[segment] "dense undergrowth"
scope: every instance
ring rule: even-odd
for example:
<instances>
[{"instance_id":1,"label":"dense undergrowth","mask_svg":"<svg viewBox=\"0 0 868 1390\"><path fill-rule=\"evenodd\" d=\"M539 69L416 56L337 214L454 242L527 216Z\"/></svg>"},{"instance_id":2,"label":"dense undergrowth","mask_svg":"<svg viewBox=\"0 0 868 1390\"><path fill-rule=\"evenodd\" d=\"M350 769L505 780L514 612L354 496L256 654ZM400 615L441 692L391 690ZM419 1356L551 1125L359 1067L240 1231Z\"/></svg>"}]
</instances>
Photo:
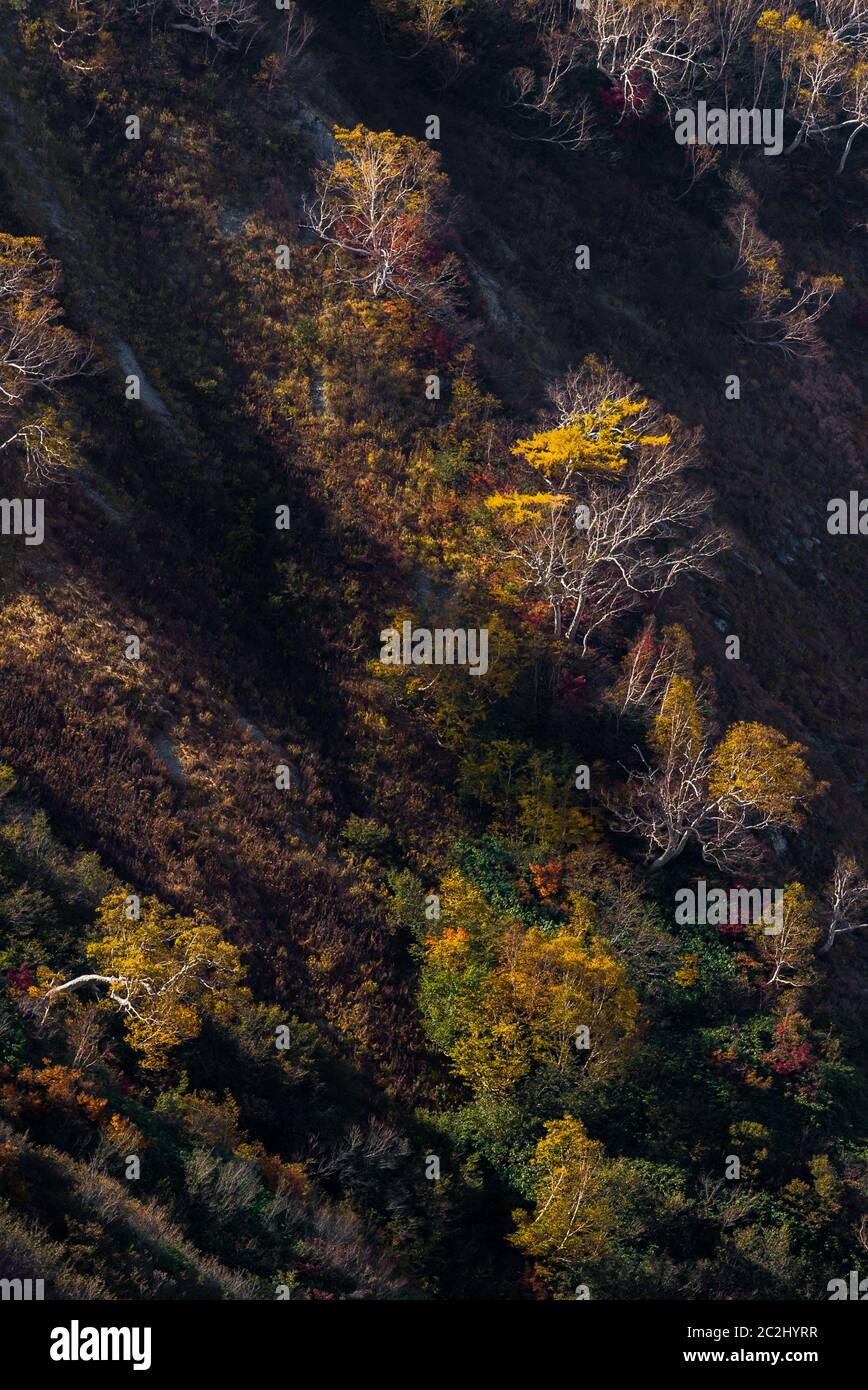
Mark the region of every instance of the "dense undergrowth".
<instances>
[{"instance_id":1,"label":"dense undergrowth","mask_svg":"<svg viewBox=\"0 0 868 1390\"><path fill-rule=\"evenodd\" d=\"M415 58L414 5L323 4L305 50L281 68L285 17L265 11L248 48L226 50L164 22L88 6L82 31L57 50L58 3L14 0L0 6L2 233L37 239L60 268L52 293L91 360L51 396L68 466L47 482L27 480L10 450L3 490L47 499L44 545L3 537L0 716L0 1276L42 1277L57 1298L552 1298L756 1298L824 1298L828 1280L858 1267L865 1240L865 939L850 930L823 953L827 885L837 851L865 855L862 538L826 534L826 500L865 485L865 186L858 145L841 177L813 145L779 160L742 152L690 187L664 121L618 122L584 78L610 138L573 152L533 142L503 99L502 76L527 36L483 2ZM529 484L515 443L557 423L547 392L580 364L592 382L608 362L631 397L658 403L654 438L684 439L727 543L711 566L617 614L588 649L552 636L551 612L510 567L501 498ZM423 140L428 113L438 112L445 209L427 265L455 267L449 296L433 304L393 286L373 295L310 230L318 168L357 127ZM623 802L675 726L698 738L719 750L746 725L782 731L766 765L805 804L774 819L758 866L708 862L696 837L660 868ZM244 983L213 1010L204 996L165 994L164 1053L130 1030L130 1016L96 990L70 991L47 1008L46 990L91 968L136 974L118 961L161 904L181 922L215 927ZM842 279L815 354L804 360L747 345L731 327L743 302L726 217L740 200L753 206L790 267ZM788 890L784 961L761 932L675 921L674 893L701 878L714 885L776 883ZM381 631L415 627L488 629L489 671L383 666ZM642 643L674 652L666 703L618 702L619 680ZM584 1196L580 1223L546 1190L552 1176ZM124 923L111 903L159 901ZM590 247L591 271L574 269L575 245ZM726 660L727 635L740 636L741 660ZM587 1056L572 1035L593 1019ZM726 400L728 374L740 375L741 399Z\"/></svg>"}]
</instances>

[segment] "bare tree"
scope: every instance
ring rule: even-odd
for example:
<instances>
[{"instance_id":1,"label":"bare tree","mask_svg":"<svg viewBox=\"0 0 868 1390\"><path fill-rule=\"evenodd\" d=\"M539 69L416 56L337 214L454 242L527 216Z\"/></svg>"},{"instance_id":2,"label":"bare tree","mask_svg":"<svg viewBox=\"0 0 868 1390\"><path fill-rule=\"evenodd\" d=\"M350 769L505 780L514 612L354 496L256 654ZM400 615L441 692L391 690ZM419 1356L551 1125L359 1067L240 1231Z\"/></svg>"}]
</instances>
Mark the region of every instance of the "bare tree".
<instances>
[{"instance_id":1,"label":"bare tree","mask_svg":"<svg viewBox=\"0 0 868 1390\"><path fill-rule=\"evenodd\" d=\"M331 251L337 276L346 283L365 287L376 297L389 291L426 305L430 310L447 312L460 275L456 256L437 253L436 244L446 228L441 208L447 186L436 153L424 143L387 132L376 133L359 126L352 130L334 130L343 155L333 164L322 164L316 174L317 198L306 206L308 225Z\"/></svg>"},{"instance_id":2,"label":"bare tree","mask_svg":"<svg viewBox=\"0 0 868 1390\"><path fill-rule=\"evenodd\" d=\"M868 129L868 53L865 61L857 60L851 68L845 82L841 100L841 108L845 118L840 125L841 130L852 127L837 168L837 173L842 173L857 135L863 130Z\"/></svg>"},{"instance_id":3,"label":"bare tree","mask_svg":"<svg viewBox=\"0 0 868 1390\"><path fill-rule=\"evenodd\" d=\"M59 322L62 310L52 296L59 283L60 265L48 257L41 242L35 239L19 239L3 235L0 239L0 451L23 457L26 480L44 482L57 478L71 463L71 448L51 409L42 407L35 416L28 417L25 412L35 394L53 394L61 383L83 372L92 358L92 349Z\"/></svg>"},{"instance_id":4,"label":"bare tree","mask_svg":"<svg viewBox=\"0 0 868 1390\"><path fill-rule=\"evenodd\" d=\"M817 329L818 322L825 314L842 283L841 277L800 273L795 277L793 290L775 294L776 280L774 269L763 267L753 282L749 296L752 312L746 325L739 328L740 335L753 345L773 347L790 356L814 356L820 350L821 342Z\"/></svg>"},{"instance_id":5,"label":"bare tree","mask_svg":"<svg viewBox=\"0 0 868 1390\"><path fill-rule=\"evenodd\" d=\"M32 296L54 293L59 282L60 268L57 262L49 257L42 242L35 238L16 238L0 233L0 301L13 297L18 298L26 291Z\"/></svg>"},{"instance_id":6,"label":"bare tree","mask_svg":"<svg viewBox=\"0 0 868 1390\"><path fill-rule=\"evenodd\" d=\"M755 928L758 953L771 972L764 987L799 988L809 984L813 971L813 960L817 931L816 904L801 883L792 883L783 890L783 901L777 914L774 927Z\"/></svg>"},{"instance_id":7,"label":"bare tree","mask_svg":"<svg viewBox=\"0 0 868 1390\"><path fill-rule=\"evenodd\" d=\"M747 318L732 325L742 338L753 345L775 348L788 356L815 356L822 346L817 325L828 310L843 281L837 276L800 273L794 277L792 290L786 284L781 267L782 247L764 234L758 226L754 209L746 201L727 215L726 224L736 243L736 259L729 275L744 271L746 282L741 295L749 307Z\"/></svg>"},{"instance_id":8,"label":"bare tree","mask_svg":"<svg viewBox=\"0 0 868 1390\"><path fill-rule=\"evenodd\" d=\"M516 564L532 590L545 599L552 611L555 635L580 642L585 653L591 636L599 629L671 588L684 573L710 572L710 562L726 545L725 533L705 522L712 501L709 493L688 487L683 473L697 462L693 438L686 436L657 448L643 447L625 462L623 473L614 477L566 467L552 498L512 527L505 556Z\"/></svg>"},{"instance_id":9,"label":"bare tree","mask_svg":"<svg viewBox=\"0 0 868 1390\"><path fill-rule=\"evenodd\" d=\"M575 423L584 417L593 417L606 402L625 401L638 408L628 417L632 432L643 431L661 425L659 410L651 401L641 398L638 387L610 362L589 355L578 369L571 369L548 386L547 395L556 413L556 423L563 428ZM629 452L629 443L625 432L625 452Z\"/></svg>"},{"instance_id":10,"label":"bare tree","mask_svg":"<svg viewBox=\"0 0 868 1390\"><path fill-rule=\"evenodd\" d=\"M27 388L40 387L51 390L60 382L78 374L84 365L82 344L75 334L57 323L61 310L53 301L34 302L29 296L17 302L12 312L4 317L0 339L0 401L7 404L19 404Z\"/></svg>"},{"instance_id":11,"label":"bare tree","mask_svg":"<svg viewBox=\"0 0 868 1390\"><path fill-rule=\"evenodd\" d=\"M673 201L678 201L689 193L695 185L718 167L721 161L721 152L719 148L693 142L685 145L685 162L688 179L687 186Z\"/></svg>"},{"instance_id":12,"label":"bare tree","mask_svg":"<svg viewBox=\"0 0 868 1390\"><path fill-rule=\"evenodd\" d=\"M601 133L591 102L584 96L568 101L561 100L558 91L561 79L567 69L559 67L562 61L554 43L547 44L549 63L548 70L539 74L529 67L518 67L508 75L509 87L509 103L523 115L535 121L535 133L529 138L545 143L556 144L568 150L577 150L585 147Z\"/></svg>"},{"instance_id":13,"label":"bare tree","mask_svg":"<svg viewBox=\"0 0 868 1390\"><path fill-rule=\"evenodd\" d=\"M742 867L758 862L762 850L756 833L773 825L799 825L801 804L818 789L801 759L801 746L788 744L781 734L757 724L735 724L715 749L710 731L697 716L697 706L684 689L690 682L669 685L673 698L660 707L665 717L656 721L653 762L640 753L642 768L629 774L626 791L609 798L617 830L639 835L647 844L651 870L658 870L680 855L693 842L706 860L721 868Z\"/></svg>"},{"instance_id":14,"label":"bare tree","mask_svg":"<svg viewBox=\"0 0 868 1390\"><path fill-rule=\"evenodd\" d=\"M415 57L433 44L449 39L452 34L452 18L462 6L454 0L417 0L416 11L414 18L414 34L420 39L420 45L411 56Z\"/></svg>"},{"instance_id":15,"label":"bare tree","mask_svg":"<svg viewBox=\"0 0 868 1390\"><path fill-rule=\"evenodd\" d=\"M631 646L623 662L621 677L604 698L617 712L619 721L626 713L646 714L651 710L659 707L674 675L687 676L692 673L693 653L688 635L681 627L666 627L658 636L656 616L650 615L643 624L640 634ZM708 693L704 681L696 693L700 703L707 701Z\"/></svg>"},{"instance_id":16,"label":"bare tree","mask_svg":"<svg viewBox=\"0 0 868 1390\"><path fill-rule=\"evenodd\" d=\"M97 38L118 21L146 20L152 32L158 17L165 11L168 28L204 36L221 48L237 50L246 34L249 42L262 25L257 12L256 0L66 0L63 20L55 20L56 39L52 41L56 54L65 65L82 72L92 72L94 63L82 60L78 41ZM291 4L290 12L298 7Z\"/></svg>"},{"instance_id":17,"label":"bare tree","mask_svg":"<svg viewBox=\"0 0 868 1390\"><path fill-rule=\"evenodd\" d=\"M765 6L765 0L708 0L709 34L709 49L706 59L706 67L711 81L722 88L724 97L728 98L731 80L738 87L743 81L746 70L754 65L758 46L752 42L757 22Z\"/></svg>"},{"instance_id":18,"label":"bare tree","mask_svg":"<svg viewBox=\"0 0 868 1390\"><path fill-rule=\"evenodd\" d=\"M863 876L855 858L848 854L840 853L836 858L831 879L827 887L823 902L823 910L828 918L825 937L819 952L823 956L830 952L839 936L868 927L868 880Z\"/></svg>"},{"instance_id":19,"label":"bare tree","mask_svg":"<svg viewBox=\"0 0 868 1390\"><path fill-rule=\"evenodd\" d=\"M282 58L287 65L300 57L310 42L316 30L316 21L308 13L303 13L298 3L292 0L285 12Z\"/></svg>"},{"instance_id":20,"label":"bare tree","mask_svg":"<svg viewBox=\"0 0 868 1390\"><path fill-rule=\"evenodd\" d=\"M394 1170L400 1167L409 1150L409 1145L406 1139L389 1126L369 1115L366 1127L354 1122L338 1143L323 1145L317 1138L311 1141L309 1156L316 1168L317 1176L323 1179L339 1178L343 1182L360 1184L371 1179L370 1175L378 1172Z\"/></svg>"},{"instance_id":21,"label":"bare tree","mask_svg":"<svg viewBox=\"0 0 868 1390\"><path fill-rule=\"evenodd\" d=\"M257 13L255 0L174 0L174 6L180 18L170 23L169 28L204 35L219 46L238 50L246 34L249 45L254 33L262 26Z\"/></svg>"},{"instance_id":22,"label":"bare tree","mask_svg":"<svg viewBox=\"0 0 868 1390\"><path fill-rule=\"evenodd\" d=\"M743 1183L735 1183L708 1173L703 1173L698 1183L697 1200L705 1219L718 1222L723 1229L730 1229L749 1219L761 1198Z\"/></svg>"},{"instance_id":23,"label":"bare tree","mask_svg":"<svg viewBox=\"0 0 868 1390\"><path fill-rule=\"evenodd\" d=\"M303 56L316 30L316 21L292 0L284 12L284 24L282 44L263 59L256 79L265 86L269 108L275 84L285 79L290 70L294 69L298 77L303 71Z\"/></svg>"},{"instance_id":24,"label":"bare tree","mask_svg":"<svg viewBox=\"0 0 868 1390\"><path fill-rule=\"evenodd\" d=\"M62 20L54 20L55 36L51 42L55 54L66 67L81 73L90 73L93 69L93 64L85 60L79 50L82 41L95 39L106 30L118 14L118 0L92 0L89 4L82 0L68 0Z\"/></svg>"},{"instance_id":25,"label":"bare tree","mask_svg":"<svg viewBox=\"0 0 868 1390\"><path fill-rule=\"evenodd\" d=\"M692 4L674 5L662 0L650 0L646 3L626 3L622 0L594 0L588 8L577 11L577 24L590 49L597 67L624 94L624 115L645 108L644 85L650 82L669 110L690 92L703 73L702 58L709 41L709 21L704 7Z\"/></svg>"},{"instance_id":26,"label":"bare tree","mask_svg":"<svg viewBox=\"0 0 868 1390\"><path fill-rule=\"evenodd\" d=\"M24 423L0 445L0 453L9 448L23 457L25 479L29 484L40 484L57 481L72 465L72 451L68 442L57 429L52 416Z\"/></svg>"},{"instance_id":27,"label":"bare tree","mask_svg":"<svg viewBox=\"0 0 868 1390\"><path fill-rule=\"evenodd\" d=\"M539 34L531 55L532 65L517 67L508 75L510 104L534 123L535 132L530 138L576 150L585 146L600 133L591 103L587 97L569 93L569 78L587 64L587 46L579 31L576 7L555 1L536 6L532 16Z\"/></svg>"},{"instance_id":28,"label":"bare tree","mask_svg":"<svg viewBox=\"0 0 868 1390\"><path fill-rule=\"evenodd\" d=\"M656 766L642 758L643 770L630 774L626 796L612 800L615 828L625 833L637 834L647 843L652 870L660 869L683 852L692 840L699 845L705 858L721 866L737 862L743 863L756 853L747 833L747 807L733 807L734 814L722 815L723 806L707 792L711 771L709 738L695 739L685 717L674 719Z\"/></svg>"},{"instance_id":29,"label":"bare tree","mask_svg":"<svg viewBox=\"0 0 868 1390\"><path fill-rule=\"evenodd\" d=\"M796 11L771 11L763 14L759 26L763 50L772 56L779 74L781 100L797 123L796 134L785 152L789 153L816 136L824 138L849 132L836 172L842 173L857 135L868 126L868 4L863 0L821 0L817 5L821 26L800 19Z\"/></svg>"},{"instance_id":30,"label":"bare tree","mask_svg":"<svg viewBox=\"0 0 868 1390\"><path fill-rule=\"evenodd\" d=\"M785 42L781 50L781 60L784 94L783 99L798 122L796 134L784 153L790 153L806 140L835 128L838 123L832 112L840 97L848 65L848 52L831 34L816 30L801 42Z\"/></svg>"},{"instance_id":31,"label":"bare tree","mask_svg":"<svg viewBox=\"0 0 868 1390\"><path fill-rule=\"evenodd\" d=\"M868 44L868 3L864 0L815 0L815 6L823 26L838 42L846 44L858 50Z\"/></svg>"},{"instance_id":32,"label":"bare tree","mask_svg":"<svg viewBox=\"0 0 868 1390\"><path fill-rule=\"evenodd\" d=\"M393 28L408 41L410 51L399 55L409 62L427 52L432 56L435 66L439 68L446 84L454 80L466 60L466 52L461 41L461 31L457 22L464 7L464 0L414 0L408 7L400 0L373 0L373 7L383 34ZM398 17L402 11L405 17Z\"/></svg>"}]
</instances>

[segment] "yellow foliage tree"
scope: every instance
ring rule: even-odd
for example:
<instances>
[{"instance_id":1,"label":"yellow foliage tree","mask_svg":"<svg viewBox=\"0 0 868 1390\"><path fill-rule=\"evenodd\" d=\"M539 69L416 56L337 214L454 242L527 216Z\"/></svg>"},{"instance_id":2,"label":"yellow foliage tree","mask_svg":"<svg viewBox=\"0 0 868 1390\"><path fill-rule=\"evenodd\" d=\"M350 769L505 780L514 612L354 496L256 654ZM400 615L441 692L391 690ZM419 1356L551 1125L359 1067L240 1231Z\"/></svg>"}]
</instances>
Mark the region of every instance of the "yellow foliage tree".
<instances>
[{"instance_id":1,"label":"yellow foliage tree","mask_svg":"<svg viewBox=\"0 0 868 1390\"><path fill-rule=\"evenodd\" d=\"M35 999L44 1001L46 1012L65 992L91 985L108 987L100 1007L124 1014L127 1039L145 1069L162 1069L172 1048L198 1035L206 1016L227 1017L247 996L238 949L222 938L215 926L175 914L155 898L143 899L137 919L128 916L128 897L123 890L110 893L99 906L97 921L99 936L86 947L86 956L96 969L63 982L45 967L38 974L38 983L29 991Z\"/></svg>"},{"instance_id":2,"label":"yellow foliage tree","mask_svg":"<svg viewBox=\"0 0 868 1390\"><path fill-rule=\"evenodd\" d=\"M530 1164L536 1209L532 1212L519 1211L513 1214L517 1229L509 1240L524 1253L537 1260L562 1264L599 1257L613 1223L612 1205L609 1197L610 1181L609 1167L601 1144L588 1138L583 1124L566 1114L561 1120L548 1122Z\"/></svg>"},{"instance_id":3,"label":"yellow foliage tree","mask_svg":"<svg viewBox=\"0 0 868 1390\"><path fill-rule=\"evenodd\" d=\"M739 722L729 728L714 752L708 786L711 797L753 807L770 821L796 828L804 821L798 805L824 788L817 785L803 759L805 746L787 740L778 730L754 722Z\"/></svg>"},{"instance_id":4,"label":"yellow foliage tree","mask_svg":"<svg viewBox=\"0 0 868 1390\"><path fill-rule=\"evenodd\" d=\"M815 133L819 134L834 124L834 113L840 98L842 84L851 60L849 46L838 41L834 34L795 14L784 15L781 10L767 10L762 13L757 22L755 41L776 53L790 114L800 125L787 153Z\"/></svg>"},{"instance_id":5,"label":"yellow foliage tree","mask_svg":"<svg viewBox=\"0 0 868 1390\"><path fill-rule=\"evenodd\" d=\"M696 984L700 977L699 956L694 953L686 953L680 957L680 964L673 977L674 983L684 989L690 988Z\"/></svg>"},{"instance_id":6,"label":"yellow foliage tree","mask_svg":"<svg viewBox=\"0 0 868 1390\"><path fill-rule=\"evenodd\" d=\"M439 156L428 142L395 135L392 131L375 132L360 124L351 129L335 126L333 133L340 152L334 164L322 164L317 173L317 198L307 209L310 227L333 252L335 267L341 280L366 287L375 297L390 291L433 307L446 308L459 271L457 259L451 255L438 256L433 252L444 222L440 210L446 194L447 180L439 166Z\"/></svg>"},{"instance_id":7,"label":"yellow foliage tree","mask_svg":"<svg viewBox=\"0 0 868 1390\"><path fill-rule=\"evenodd\" d=\"M635 1040L639 1009L637 995L628 985L624 966L609 953L601 939L571 924L554 933L535 927L524 930L517 925L506 932L501 945L498 984L505 1011L524 1026L532 1060L564 1072L579 1054L597 1077L613 1072L628 1055ZM587 1027L587 1048L576 1048L576 1032Z\"/></svg>"},{"instance_id":8,"label":"yellow foliage tree","mask_svg":"<svg viewBox=\"0 0 868 1390\"><path fill-rule=\"evenodd\" d=\"M508 1091L537 1065L565 1074L582 1064L597 1077L615 1072L634 1047L638 1027L639 1001L627 982L626 971L594 933L583 902L574 921L560 929L526 928L509 916L492 910L479 890L455 873L442 883L443 908L439 927L425 941L420 1003L430 1034L452 1060L457 1071L479 1095Z\"/></svg>"},{"instance_id":9,"label":"yellow foliage tree","mask_svg":"<svg viewBox=\"0 0 868 1390\"><path fill-rule=\"evenodd\" d=\"M682 853L691 841L697 843L706 859L723 867L749 863L760 855L756 832L774 824L797 828L803 823L803 803L826 789L826 784L816 782L803 758L804 746L789 742L778 730L756 723L738 723L730 727L715 748L703 722L694 685L688 677L677 675L670 678L649 735L654 764L630 775L626 793L611 800L618 828L643 835L655 856L651 868L659 869Z\"/></svg>"},{"instance_id":10,"label":"yellow foliage tree","mask_svg":"<svg viewBox=\"0 0 868 1390\"><path fill-rule=\"evenodd\" d=\"M485 500L487 508L498 515L506 522L513 525L520 525L526 522L538 519L540 513L546 509L559 508L569 503L571 499L567 493L519 493L517 490L511 493L495 494Z\"/></svg>"},{"instance_id":11,"label":"yellow foliage tree","mask_svg":"<svg viewBox=\"0 0 868 1390\"><path fill-rule=\"evenodd\" d=\"M554 777L546 776L534 790L517 798L520 810L519 821L521 829L534 845L548 854L561 854L581 843L592 843L600 839L600 834L591 815L569 804L570 785L562 781L559 785Z\"/></svg>"},{"instance_id":12,"label":"yellow foliage tree","mask_svg":"<svg viewBox=\"0 0 868 1390\"><path fill-rule=\"evenodd\" d=\"M613 370L589 358L581 372L568 379L561 393L552 392L561 416L556 427L517 441L511 452L525 462L525 485L487 497L486 506L496 519L507 582L516 582L552 609L554 636L580 641L584 652L594 631L641 606L648 596L665 592L689 571L703 571L727 541L722 531L707 524L709 497L688 484L686 473L698 460L698 434L688 431L664 432L662 419L646 398L636 399L628 382ZM540 489L540 474L548 487Z\"/></svg>"},{"instance_id":13,"label":"yellow foliage tree","mask_svg":"<svg viewBox=\"0 0 868 1390\"><path fill-rule=\"evenodd\" d=\"M562 488L575 470L593 469L605 472L619 472L626 464L628 451L637 446L660 447L671 442L668 434L650 435L631 427L627 421L644 413L649 405L646 399L637 401L625 397L615 400L603 399L594 410L582 412L567 424L517 441L512 450L513 454L520 457L550 480L559 479L558 487Z\"/></svg>"},{"instance_id":14,"label":"yellow foliage tree","mask_svg":"<svg viewBox=\"0 0 868 1390\"><path fill-rule=\"evenodd\" d=\"M650 735L650 743L658 755L665 757L669 748L674 745L685 750L692 757L702 744L703 723L700 713L694 685L689 678L676 674L671 677L666 689Z\"/></svg>"},{"instance_id":15,"label":"yellow foliage tree","mask_svg":"<svg viewBox=\"0 0 868 1390\"><path fill-rule=\"evenodd\" d=\"M506 915L498 912L490 906L481 890L457 870L451 870L443 878L440 889L441 913L439 924L442 932L451 928L463 934L469 943L473 944L475 954L492 952L509 919ZM429 938L432 946L437 942L437 935Z\"/></svg>"},{"instance_id":16,"label":"yellow foliage tree","mask_svg":"<svg viewBox=\"0 0 868 1390\"><path fill-rule=\"evenodd\" d=\"M813 949L818 939L819 927L816 905L802 883L794 882L783 890L783 903L780 919L770 928L766 925L758 925L756 929L757 946L761 957L771 972L766 985L801 986L809 982L813 958Z\"/></svg>"}]
</instances>

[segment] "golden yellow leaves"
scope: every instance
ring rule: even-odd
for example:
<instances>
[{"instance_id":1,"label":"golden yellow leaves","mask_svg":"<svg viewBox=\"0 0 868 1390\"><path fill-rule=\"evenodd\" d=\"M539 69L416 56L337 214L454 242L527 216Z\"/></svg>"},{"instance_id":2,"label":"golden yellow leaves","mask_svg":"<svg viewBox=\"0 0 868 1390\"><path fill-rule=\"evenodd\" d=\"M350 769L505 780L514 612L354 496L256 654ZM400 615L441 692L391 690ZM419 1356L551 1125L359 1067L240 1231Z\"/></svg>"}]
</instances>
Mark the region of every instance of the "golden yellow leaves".
<instances>
[{"instance_id":1,"label":"golden yellow leaves","mask_svg":"<svg viewBox=\"0 0 868 1390\"><path fill-rule=\"evenodd\" d=\"M479 1095L509 1091L537 1065L564 1073L582 1063L598 1077L613 1072L630 1053L638 1030L639 999L628 985L625 969L594 933L583 911L578 921L558 928L524 927L509 915L493 911L475 885L453 872L440 887L443 906L440 928L425 942L421 996L422 1008L433 1037L452 1060L457 1071ZM576 1035L586 1032L580 1047Z\"/></svg>"},{"instance_id":2,"label":"golden yellow leaves","mask_svg":"<svg viewBox=\"0 0 868 1390\"><path fill-rule=\"evenodd\" d=\"M801 883L793 882L783 890L782 908L774 930L758 927L756 931L756 941L760 956L771 972L766 984L796 987L807 984L811 977L813 965L813 949L818 936L819 924L813 899Z\"/></svg>"},{"instance_id":3,"label":"golden yellow leaves","mask_svg":"<svg viewBox=\"0 0 868 1390\"><path fill-rule=\"evenodd\" d=\"M486 499L485 505L492 511L498 513L509 523L519 525L534 518L547 508L558 508L571 501L569 494L553 493L520 494L517 490L509 494L496 494Z\"/></svg>"},{"instance_id":4,"label":"golden yellow leaves","mask_svg":"<svg viewBox=\"0 0 868 1390\"><path fill-rule=\"evenodd\" d=\"M731 726L713 754L708 790L713 797L732 798L756 808L777 822L795 827L801 823L802 818L797 803L826 790L826 784L817 784L802 757L806 750L802 744L788 742L783 733L762 724L741 722Z\"/></svg>"},{"instance_id":5,"label":"golden yellow leaves","mask_svg":"<svg viewBox=\"0 0 868 1390\"><path fill-rule=\"evenodd\" d=\"M585 1258L592 1259L600 1254L612 1224L613 1215L608 1193L610 1185L609 1167L602 1145L588 1137L583 1125L572 1116L566 1115L560 1120L548 1122L530 1163L536 1208L530 1213L519 1211L514 1213L517 1229L509 1240L527 1255L539 1260L554 1260L565 1263Z\"/></svg>"},{"instance_id":6,"label":"golden yellow leaves","mask_svg":"<svg viewBox=\"0 0 868 1390\"><path fill-rule=\"evenodd\" d=\"M86 947L86 955L93 972L62 983L54 973L42 967L31 994L52 1003L62 992L89 984L107 991L100 1004L104 1010L123 1013L127 1040L145 1069L157 1070L165 1066L168 1052L182 1042L197 1036L207 1015L217 1019L228 1017L248 997L239 953L212 925L176 914L153 897L142 900L136 916L130 916L130 900L124 889L107 895L96 914L99 936Z\"/></svg>"},{"instance_id":7,"label":"golden yellow leaves","mask_svg":"<svg viewBox=\"0 0 868 1390\"><path fill-rule=\"evenodd\" d=\"M650 743L659 756L665 758L670 748L675 747L692 757L698 751L702 740L702 721L693 683L689 678L675 674L669 681L649 738Z\"/></svg>"},{"instance_id":8,"label":"golden yellow leaves","mask_svg":"<svg viewBox=\"0 0 868 1390\"><path fill-rule=\"evenodd\" d=\"M646 400L635 401L625 397L618 400L602 400L593 412L584 412L568 424L517 441L511 452L551 479L568 470L583 469L618 472L626 465L628 449L637 446L660 447L670 442L669 434L654 436L644 434L624 423L646 410L648 404Z\"/></svg>"},{"instance_id":9,"label":"golden yellow leaves","mask_svg":"<svg viewBox=\"0 0 868 1390\"><path fill-rule=\"evenodd\" d=\"M674 983L681 988L687 989L695 985L700 978L699 957L696 953L686 953L681 958L681 962L673 977Z\"/></svg>"}]
</instances>

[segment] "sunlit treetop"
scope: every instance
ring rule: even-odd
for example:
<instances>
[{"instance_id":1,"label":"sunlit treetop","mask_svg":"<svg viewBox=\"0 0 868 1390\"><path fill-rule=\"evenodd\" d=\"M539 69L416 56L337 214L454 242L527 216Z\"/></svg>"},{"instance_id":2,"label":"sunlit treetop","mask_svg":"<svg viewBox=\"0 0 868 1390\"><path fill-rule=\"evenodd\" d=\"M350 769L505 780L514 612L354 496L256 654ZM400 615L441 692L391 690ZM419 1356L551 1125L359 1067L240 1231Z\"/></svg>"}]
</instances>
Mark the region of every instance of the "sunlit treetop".
<instances>
[{"instance_id":1,"label":"sunlit treetop","mask_svg":"<svg viewBox=\"0 0 868 1390\"><path fill-rule=\"evenodd\" d=\"M648 435L630 426L629 421L643 412L649 403L645 400L634 401L626 397L616 400L604 400L591 412L582 413L568 424L517 441L512 452L549 478L561 477L578 469L593 469L608 472L620 472L626 464L630 450L639 446L660 447L670 442L670 435Z\"/></svg>"}]
</instances>

